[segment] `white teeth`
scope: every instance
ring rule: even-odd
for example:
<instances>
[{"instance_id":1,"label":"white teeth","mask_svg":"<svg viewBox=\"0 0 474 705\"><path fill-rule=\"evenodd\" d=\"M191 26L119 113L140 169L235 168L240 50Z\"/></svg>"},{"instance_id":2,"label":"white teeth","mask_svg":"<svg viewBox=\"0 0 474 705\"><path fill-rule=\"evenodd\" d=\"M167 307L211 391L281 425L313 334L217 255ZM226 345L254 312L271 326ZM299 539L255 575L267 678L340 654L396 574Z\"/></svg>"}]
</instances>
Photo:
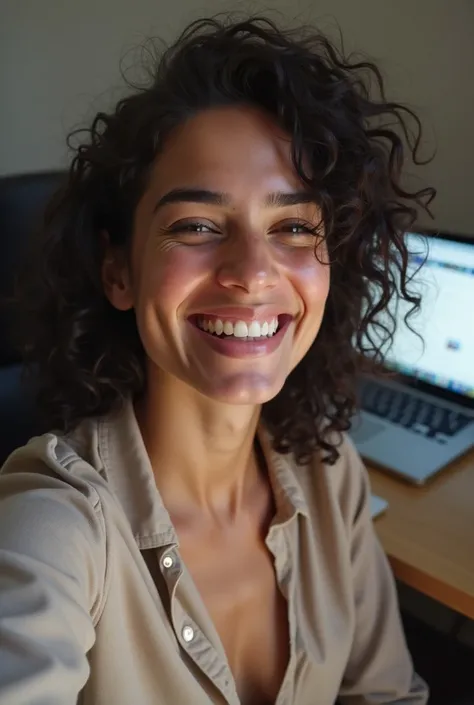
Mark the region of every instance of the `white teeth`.
<instances>
[{"instance_id":1,"label":"white teeth","mask_svg":"<svg viewBox=\"0 0 474 705\"><path fill-rule=\"evenodd\" d=\"M241 338L248 337L249 335L248 327L246 323L242 321L237 321L233 328L234 328L233 335L236 337Z\"/></svg>"},{"instance_id":2,"label":"white teeth","mask_svg":"<svg viewBox=\"0 0 474 705\"><path fill-rule=\"evenodd\" d=\"M252 321L252 322L248 328L248 336L251 337L260 337L261 335L261 328L260 323L256 321Z\"/></svg>"},{"instance_id":3,"label":"white teeth","mask_svg":"<svg viewBox=\"0 0 474 705\"><path fill-rule=\"evenodd\" d=\"M249 338L270 337L275 334L278 328L278 320L276 317L268 321L260 322L254 320L248 324L240 319L234 323L220 319L210 319L200 318L198 324L200 328L207 332L219 335L232 336L238 338Z\"/></svg>"}]
</instances>

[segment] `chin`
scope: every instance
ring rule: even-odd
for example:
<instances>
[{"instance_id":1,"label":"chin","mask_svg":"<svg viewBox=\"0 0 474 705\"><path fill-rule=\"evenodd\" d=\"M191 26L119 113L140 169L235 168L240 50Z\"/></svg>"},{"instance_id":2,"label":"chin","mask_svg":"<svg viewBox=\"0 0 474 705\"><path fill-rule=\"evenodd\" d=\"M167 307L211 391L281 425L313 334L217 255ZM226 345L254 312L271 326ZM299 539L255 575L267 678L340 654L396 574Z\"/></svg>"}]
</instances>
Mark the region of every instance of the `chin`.
<instances>
[{"instance_id":1,"label":"chin","mask_svg":"<svg viewBox=\"0 0 474 705\"><path fill-rule=\"evenodd\" d=\"M245 376L244 380L240 375L236 378L223 380L221 384L206 385L206 389L201 388L201 392L207 397L226 404L235 405L261 405L273 399L281 390L284 384L285 380L270 380L262 375L254 374Z\"/></svg>"}]
</instances>

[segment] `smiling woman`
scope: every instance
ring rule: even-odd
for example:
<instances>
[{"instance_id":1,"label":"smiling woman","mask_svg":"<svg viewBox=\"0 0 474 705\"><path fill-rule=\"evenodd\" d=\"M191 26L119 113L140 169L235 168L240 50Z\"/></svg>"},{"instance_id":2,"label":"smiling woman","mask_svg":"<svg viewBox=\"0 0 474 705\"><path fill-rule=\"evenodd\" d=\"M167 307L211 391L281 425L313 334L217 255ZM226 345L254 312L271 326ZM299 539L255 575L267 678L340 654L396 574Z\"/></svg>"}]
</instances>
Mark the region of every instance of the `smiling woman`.
<instances>
[{"instance_id":1,"label":"smiling woman","mask_svg":"<svg viewBox=\"0 0 474 705\"><path fill-rule=\"evenodd\" d=\"M361 351L379 355L391 333L385 310L395 294L416 308L419 299L407 289L408 254L403 235L433 196L431 189L410 193L400 185L405 154L418 163L419 121L408 109L385 100L379 71L370 63L349 63L325 37L310 30L282 31L264 18L235 23L231 19L197 21L159 58L151 85L123 99L111 114L99 113L78 144L65 186L51 203L30 269L26 269L20 293L24 353L42 380L39 400L54 433L46 433L9 457L0 477L0 701L15 705L36 703L246 705L374 705L427 703L427 689L414 673L401 628L393 579L371 525L367 474L344 432L350 425ZM383 329L369 352L366 333L382 313ZM379 95L369 95L371 78Z\"/></svg>"},{"instance_id":2,"label":"smiling woman","mask_svg":"<svg viewBox=\"0 0 474 705\"><path fill-rule=\"evenodd\" d=\"M148 393L165 371L210 398L227 403L261 404L275 397L283 387L289 372L299 363L314 340L322 318L329 285L329 270L320 209L313 194L305 190L291 160L291 143L286 133L258 108L239 105L204 109L181 124L164 144L159 158L151 169L147 187L136 208L130 258L116 257L113 245L105 256L103 269L106 293L113 306L123 311L133 308L145 352ZM215 330L211 316L221 323L222 331ZM268 330L263 338L259 333L266 322ZM259 331L249 336L249 326Z\"/></svg>"}]
</instances>

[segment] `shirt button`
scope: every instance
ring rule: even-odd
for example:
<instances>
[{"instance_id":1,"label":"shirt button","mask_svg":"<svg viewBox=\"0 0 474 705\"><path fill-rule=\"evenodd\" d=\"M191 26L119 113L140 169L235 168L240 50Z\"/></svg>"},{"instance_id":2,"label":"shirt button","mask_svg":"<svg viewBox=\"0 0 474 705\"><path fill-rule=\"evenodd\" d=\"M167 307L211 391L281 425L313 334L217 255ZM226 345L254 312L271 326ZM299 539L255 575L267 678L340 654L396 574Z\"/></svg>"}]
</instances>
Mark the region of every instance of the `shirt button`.
<instances>
[{"instance_id":1,"label":"shirt button","mask_svg":"<svg viewBox=\"0 0 474 705\"><path fill-rule=\"evenodd\" d=\"M162 562L163 562L163 566L168 569L172 567L174 563L173 557L170 555L165 555Z\"/></svg>"},{"instance_id":2,"label":"shirt button","mask_svg":"<svg viewBox=\"0 0 474 705\"><path fill-rule=\"evenodd\" d=\"M182 636L184 641L188 643L192 641L194 637L194 631L192 627L190 626L185 626L182 631Z\"/></svg>"}]
</instances>

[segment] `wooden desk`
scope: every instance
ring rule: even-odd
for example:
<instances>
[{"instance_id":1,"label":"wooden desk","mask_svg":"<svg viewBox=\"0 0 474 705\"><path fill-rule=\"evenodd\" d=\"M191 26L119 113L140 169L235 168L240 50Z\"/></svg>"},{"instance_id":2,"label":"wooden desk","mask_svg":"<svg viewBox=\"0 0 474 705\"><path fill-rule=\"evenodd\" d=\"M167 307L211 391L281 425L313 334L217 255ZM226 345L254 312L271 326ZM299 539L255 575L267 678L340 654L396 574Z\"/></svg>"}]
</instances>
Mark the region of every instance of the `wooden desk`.
<instances>
[{"instance_id":1,"label":"wooden desk","mask_svg":"<svg viewBox=\"0 0 474 705\"><path fill-rule=\"evenodd\" d=\"M375 520L375 527L397 578L407 584L470 618L474 620L474 451L447 468L423 488L416 487L374 468L369 468L373 492L388 500L389 507L385 514Z\"/></svg>"}]
</instances>

